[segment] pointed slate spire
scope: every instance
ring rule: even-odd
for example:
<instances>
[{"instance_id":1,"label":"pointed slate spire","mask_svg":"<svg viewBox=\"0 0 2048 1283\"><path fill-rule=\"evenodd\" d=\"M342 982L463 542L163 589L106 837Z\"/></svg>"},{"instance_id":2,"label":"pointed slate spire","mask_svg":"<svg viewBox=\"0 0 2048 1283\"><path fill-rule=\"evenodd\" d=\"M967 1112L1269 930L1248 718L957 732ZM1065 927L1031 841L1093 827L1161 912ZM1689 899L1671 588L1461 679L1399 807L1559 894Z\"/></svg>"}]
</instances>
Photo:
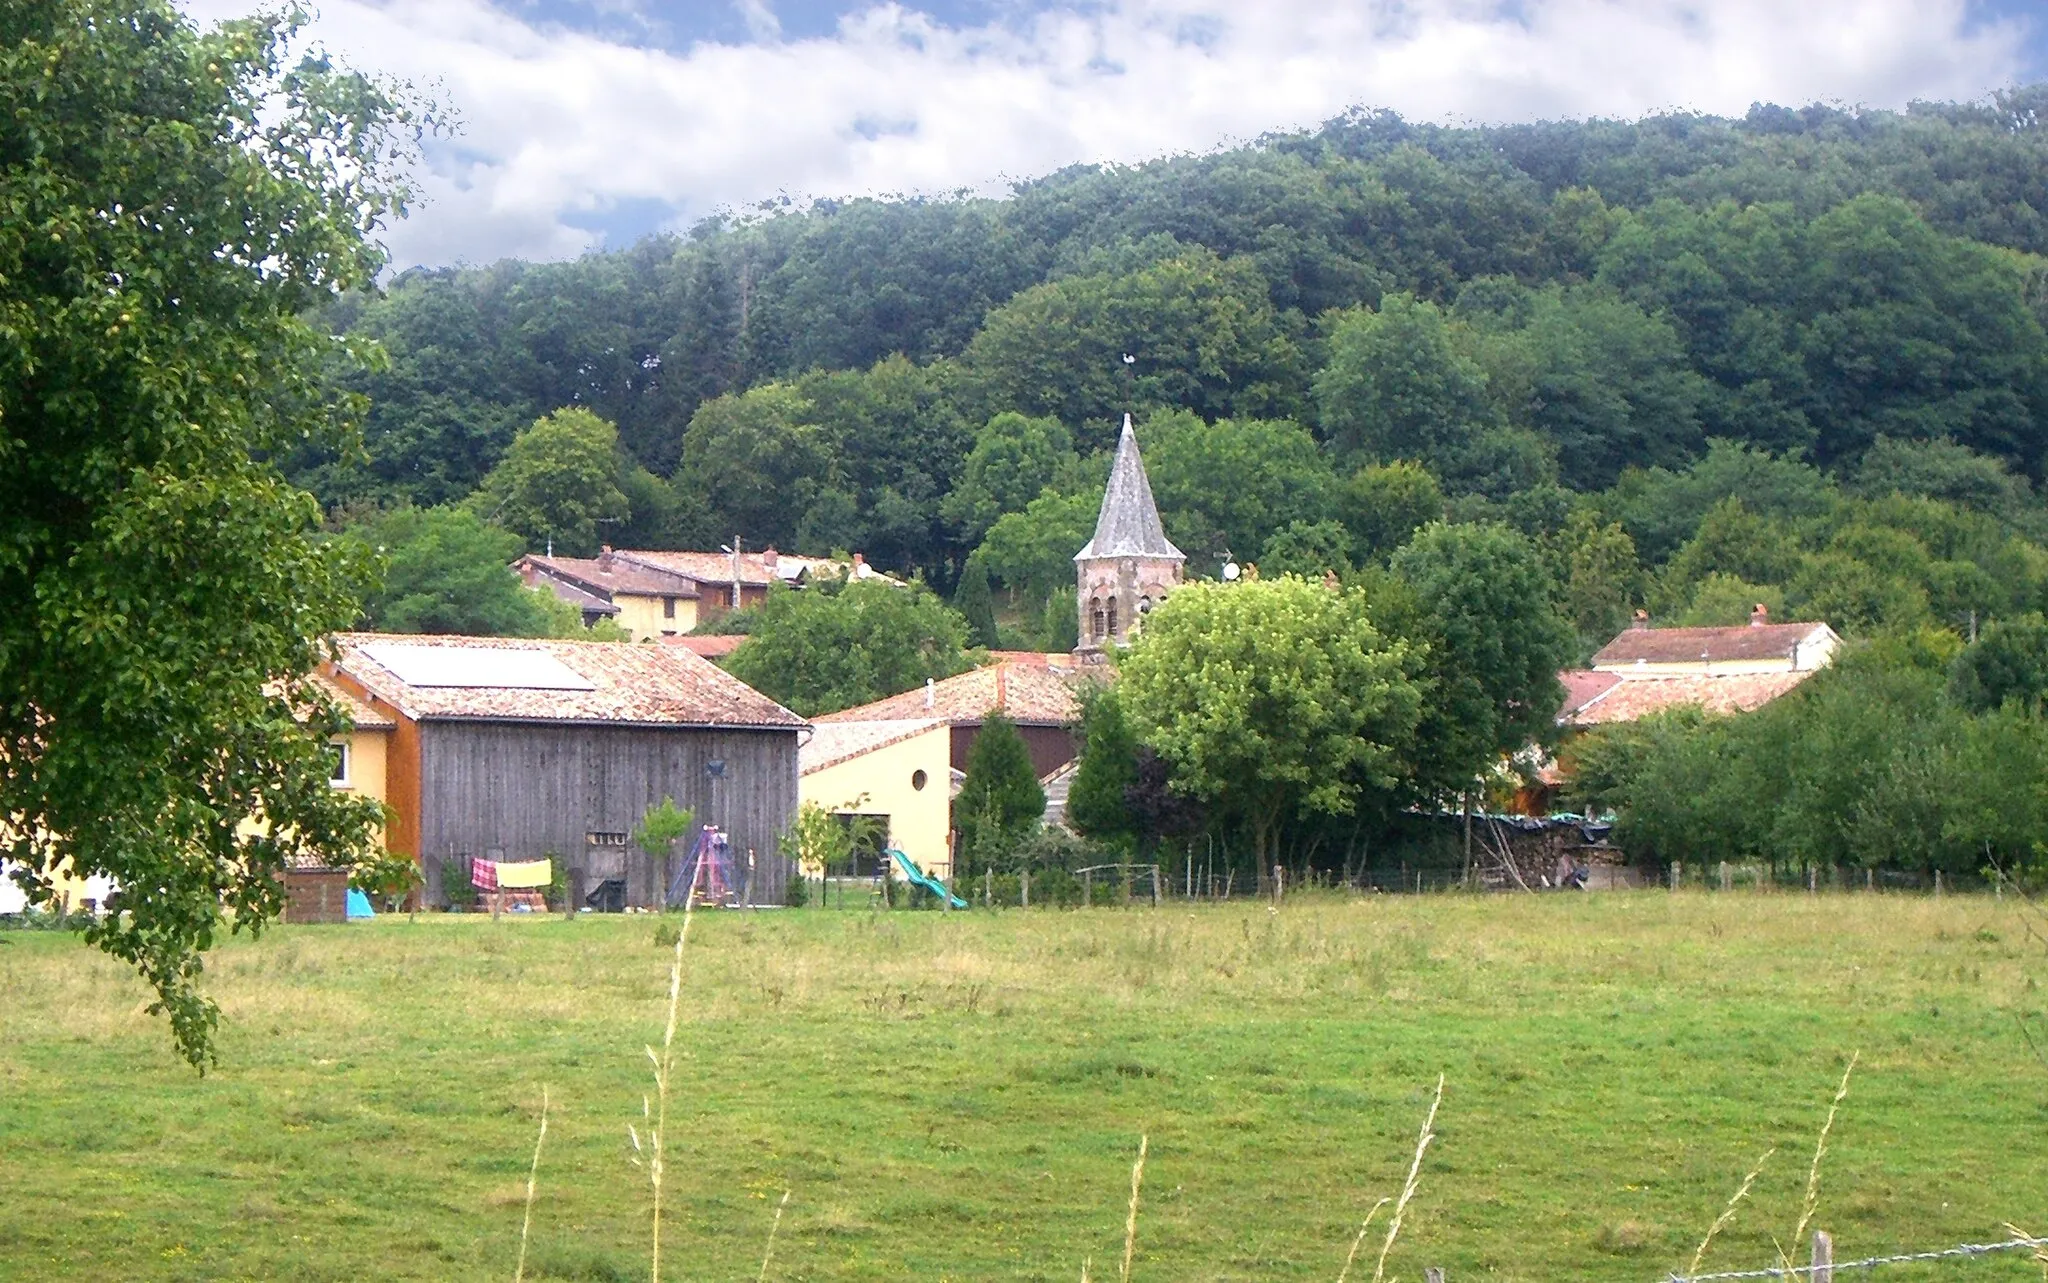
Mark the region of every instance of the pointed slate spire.
<instances>
[{"instance_id":1,"label":"pointed slate spire","mask_svg":"<svg viewBox=\"0 0 2048 1283\"><path fill-rule=\"evenodd\" d=\"M1093 538L1075 557L1075 561L1106 558L1145 557L1186 561L1183 553L1166 538L1144 468L1130 416L1126 413Z\"/></svg>"}]
</instances>

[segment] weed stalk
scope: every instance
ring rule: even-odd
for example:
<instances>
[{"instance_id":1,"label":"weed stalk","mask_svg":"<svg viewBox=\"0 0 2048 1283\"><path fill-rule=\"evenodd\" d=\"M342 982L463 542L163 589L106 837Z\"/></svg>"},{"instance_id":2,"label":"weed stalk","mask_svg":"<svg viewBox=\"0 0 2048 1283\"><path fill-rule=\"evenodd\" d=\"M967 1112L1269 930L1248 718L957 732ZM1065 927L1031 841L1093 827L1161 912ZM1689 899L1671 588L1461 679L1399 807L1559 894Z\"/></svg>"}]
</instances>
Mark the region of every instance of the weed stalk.
<instances>
[{"instance_id":1,"label":"weed stalk","mask_svg":"<svg viewBox=\"0 0 2048 1283\"><path fill-rule=\"evenodd\" d=\"M1775 1152L1775 1147L1766 1151L1744 1178L1724 1209L1712 1224L1695 1253L1684 1273L1689 1276L1697 1273L1713 1240L1735 1218L1739 1205L1747 1196L1769 1159Z\"/></svg>"},{"instance_id":2,"label":"weed stalk","mask_svg":"<svg viewBox=\"0 0 2048 1283\"><path fill-rule=\"evenodd\" d=\"M547 1129L549 1106L548 1089L543 1085L542 1108L538 1134L527 1186L518 1257L515 1272L515 1283L523 1283L523 1272L527 1251L533 1207L536 1194L538 1169Z\"/></svg>"},{"instance_id":3,"label":"weed stalk","mask_svg":"<svg viewBox=\"0 0 2048 1283\"><path fill-rule=\"evenodd\" d=\"M654 1069L656 1104L643 1097L643 1119L652 1119L645 1147L636 1130L629 1124L628 1131L635 1153L634 1162L647 1170L653 1193L651 1229L651 1282L660 1283L661 1253L661 1218L665 1176L666 1113L669 1101L673 1061L673 1042L678 1020L684 953L694 910L694 899L686 901L682 925L677 935L671 968L667 1017L659 1055L652 1046L644 1049Z\"/></svg>"},{"instance_id":4,"label":"weed stalk","mask_svg":"<svg viewBox=\"0 0 2048 1283\"><path fill-rule=\"evenodd\" d=\"M1386 1259L1402 1227L1406 1209L1419 1186L1419 1170L1427 1148L1435 1138L1433 1126L1444 1093L1445 1077L1440 1073L1434 1099L1423 1124L1409 1172L1391 1217L1389 1227L1380 1249L1373 1278L1374 1283L1383 1283Z\"/></svg>"},{"instance_id":5,"label":"weed stalk","mask_svg":"<svg viewBox=\"0 0 2048 1283\"><path fill-rule=\"evenodd\" d=\"M1126 1236L1120 1273L1120 1283L1129 1283L1132 1269L1142 1179L1148 1150L1148 1136L1141 1135L1140 1149L1133 1168L1126 1226Z\"/></svg>"}]
</instances>

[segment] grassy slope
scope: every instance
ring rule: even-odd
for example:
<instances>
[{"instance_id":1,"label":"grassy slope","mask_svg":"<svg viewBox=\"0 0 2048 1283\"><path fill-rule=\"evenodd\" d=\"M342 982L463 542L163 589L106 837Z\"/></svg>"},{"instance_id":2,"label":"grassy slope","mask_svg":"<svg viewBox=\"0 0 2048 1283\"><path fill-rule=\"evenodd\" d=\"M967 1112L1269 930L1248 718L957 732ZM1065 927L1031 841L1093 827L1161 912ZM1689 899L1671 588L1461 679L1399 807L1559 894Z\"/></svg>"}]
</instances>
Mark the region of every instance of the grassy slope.
<instances>
[{"instance_id":1,"label":"grassy slope","mask_svg":"<svg viewBox=\"0 0 2048 1283\"><path fill-rule=\"evenodd\" d=\"M2038 1009L2048 965L2011 908L1985 899L1646 894L1293 902L1277 916L1262 907L944 915L805 912L699 918L690 946L670 1278L754 1279L775 1198L793 1187L773 1278L1073 1278L1088 1254L1114 1278L1130 1162L1139 1132L1152 1136L1136 1274L1147 1279L1332 1279L1363 1209L1397 1189L1437 1072L1450 1078L1437 1143L1390 1272L1445 1264L1452 1278L1652 1280L1681 1265L1743 1172L1768 1145L1781 1149L1712 1259L1724 1269L1763 1263L1793 1222L1815 1132L1848 1050L1864 1054L1824 1175L1821 1219L1847 1253L1998 1237L2001 1220L2048 1227L2048 1071L2016 1036L2013 1012ZM223 1068L201 1080L172 1062L137 983L69 938L16 932L0 942L0 1270L8 1278L510 1278L541 1084L554 1098L529 1277L645 1278L645 1187L626 1159L625 1123L637 1120L667 975L652 919L441 920L282 930L220 950L211 977L228 1017ZM1887 1272L1883 1280L2035 1278L2015 1256L2002 1263Z\"/></svg>"}]
</instances>

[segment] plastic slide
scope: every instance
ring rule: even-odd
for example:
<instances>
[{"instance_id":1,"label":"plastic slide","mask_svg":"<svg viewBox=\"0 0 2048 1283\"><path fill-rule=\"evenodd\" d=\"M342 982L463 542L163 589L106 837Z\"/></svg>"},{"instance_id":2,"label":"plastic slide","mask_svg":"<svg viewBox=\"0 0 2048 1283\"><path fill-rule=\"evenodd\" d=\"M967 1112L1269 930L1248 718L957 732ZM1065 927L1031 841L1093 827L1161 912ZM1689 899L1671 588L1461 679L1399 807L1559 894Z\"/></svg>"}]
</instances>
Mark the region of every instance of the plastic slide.
<instances>
[{"instance_id":1,"label":"plastic slide","mask_svg":"<svg viewBox=\"0 0 2048 1283\"><path fill-rule=\"evenodd\" d=\"M351 920L369 919L376 915L366 894L359 889L349 888L346 893L346 917Z\"/></svg>"},{"instance_id":2,"label":"plastic slide","mask_svg":"<svg viewBox=\"0 0 2048 1283\"><path fill-rule=\"evenodd\" d=\"M967 902L952 894L942 882L924 873L908 855L900 850L891 849L887 852L899 863L910 882L936 895L947 897L955 908L965 909L970 907Z\"/></svg>"}]
</instances>

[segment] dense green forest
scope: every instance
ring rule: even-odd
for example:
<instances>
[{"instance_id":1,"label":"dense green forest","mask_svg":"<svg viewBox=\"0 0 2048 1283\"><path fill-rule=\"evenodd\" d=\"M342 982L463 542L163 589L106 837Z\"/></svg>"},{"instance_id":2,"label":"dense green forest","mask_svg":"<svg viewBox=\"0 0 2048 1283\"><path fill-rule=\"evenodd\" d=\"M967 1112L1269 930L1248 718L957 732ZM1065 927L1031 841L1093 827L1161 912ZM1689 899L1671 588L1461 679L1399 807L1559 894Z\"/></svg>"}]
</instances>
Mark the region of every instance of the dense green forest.
<instances>
[{"instance_id":1,"label":"dense green forest","mask_svg":"<svg viewBox=\"0 0 2048 1283\"><path fill-rule=\"evenodd\" d=\"M415 270L331 310L330 327L380 342L389 361L350 380L368 399L364 455L306 454L289 467L346 521L393 505L461 505L537 546L713 546L732 537L809 553L852 548L950 591L972 553L1014 608L1011 641L1057 644L1068 556L1085 539L1117 416L1134 409L1169 531L1206 574L1227 554L1283 570L1370 565L1429 518L1501 519L1549 547L1567 609L1592 639L1645 603L1663 618L1736 619L1754 599L1856 630L2037 607L2048 577L2035 485L2048 465L2048 85L1979 104L1919 104L1903 112L1757 107L1742 119L1689 116L1450 129L1370 111L1218 154L1061 171L997 199L824 202L798 212L759 211L570 262ZM517 441L535 420L567 407L590 411L581 446Z\"/></svg>"}]
</instances>

